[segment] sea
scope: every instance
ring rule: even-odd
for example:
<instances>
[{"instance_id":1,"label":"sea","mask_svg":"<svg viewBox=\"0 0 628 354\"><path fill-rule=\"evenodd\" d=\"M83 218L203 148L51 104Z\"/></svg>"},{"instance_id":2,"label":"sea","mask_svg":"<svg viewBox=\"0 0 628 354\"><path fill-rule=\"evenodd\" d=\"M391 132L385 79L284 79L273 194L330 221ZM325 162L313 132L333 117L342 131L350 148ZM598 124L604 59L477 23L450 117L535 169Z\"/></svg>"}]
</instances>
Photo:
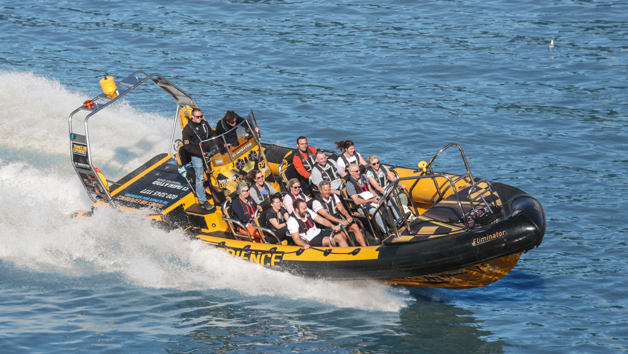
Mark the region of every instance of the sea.
<instances>
[{"instance_id":1,"label":"sea","mask_svg":"<svg viewBox=\"0 0 628 354\"><path fill-rule=\"evenodd\" d=\"M0 0L0 353L628 353L628 176L628 2L613 0L379 0L280 0L134 1ZM243 116L253 110L265 142L294 147L297 136L306 135L313 146L332 150L336 141L351 139L362 156L376 154L383 163L413 167L450 143L460 144L474 176L518 187L541 201L547 217L547 231L541 246L523 255L514 270L498 282L478 289L458 290L395 287L375 281L338 282L322 278L303 278L250 264L175 231L158 230L136 215L98 208L90 220L68 219L73 210L89 210L92 205L70 163L68 119L71 112L101 92L99 80L108 75L118 81L139 70L164 76L192 96L212 126L230 109ZM90 119L93 159L108 177L124 175L159 152L168 152L175 104L171 97L154 85L145 87ZM437 171L465 171L458 149L448 149L437 161Z\"/></svg>"}]
</instances>

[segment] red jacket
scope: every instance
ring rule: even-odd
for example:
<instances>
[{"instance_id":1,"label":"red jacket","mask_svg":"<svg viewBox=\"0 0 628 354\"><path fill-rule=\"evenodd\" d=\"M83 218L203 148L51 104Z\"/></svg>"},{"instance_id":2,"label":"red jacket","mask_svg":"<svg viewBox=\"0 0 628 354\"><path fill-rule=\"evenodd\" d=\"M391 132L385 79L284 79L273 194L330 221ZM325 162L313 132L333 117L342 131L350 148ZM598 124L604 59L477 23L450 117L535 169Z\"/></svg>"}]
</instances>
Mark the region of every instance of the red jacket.
<instances>
[{"instance_id":1,"label":"red jacket","mask_svg":"<svg viewBox=\"0 0 628 354\"><path fill-rule=\"evenodd\" d=\"M293 163L298 173L302 176L306 178L310 178L310 172L314 165L315 161L315 155L317 150L309 145L307 153L301 153L297 150L293 159ZM308 158L308 154L310 159L314 162L309 167L309 169L305 167L302 160Z\"/></svg>"}]
</instances>

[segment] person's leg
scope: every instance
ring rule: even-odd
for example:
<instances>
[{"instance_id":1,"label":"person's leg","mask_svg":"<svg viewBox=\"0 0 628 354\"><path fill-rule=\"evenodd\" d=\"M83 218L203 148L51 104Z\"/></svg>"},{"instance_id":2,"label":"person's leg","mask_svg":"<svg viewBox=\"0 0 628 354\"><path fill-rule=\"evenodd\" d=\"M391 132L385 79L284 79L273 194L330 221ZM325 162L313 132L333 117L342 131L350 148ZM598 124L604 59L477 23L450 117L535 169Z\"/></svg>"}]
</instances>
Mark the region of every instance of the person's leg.
<instances>
[{"instance_id":1,"label":"person's leg","mask_svg":"<svg viewBox=\"0 0 628 354\"><path fill-rule=\"evenodd\" d=\"M386 229L382 218L380 214L381 213L378 213L374 215L374 218L381 231L385 233L383 234L386 234ZM375 208L371 208L369 211L369 215L373 216L374 212L375 212Z\"/></svg>"},{"instance_id":2,"label":"person's leg","mask_svg":"<svg viewBox=\"0 0 628 354\"><path fill-rule=\"evenodd\" d=\"M354 235L357 242L362 246L366 246L365 240L363 235L357 223L355 221L354 223L350 225L348 231L353 232Z\"/></svg>"},{"instance_id":3,"label":"person's leg","mask_svg":"<svg viewBox=\"0 0 628 354\"><path fill-rule=\"evenodd\" d=\"M192 164L196 175L195 180L196 194L199 200L199 204L203 204L207 201L203 185L204 179L204 167L203 163L202 158L195 156L191 156Z\"/></svg>"},{"instance_id":4,"label":"person's leg","mask_svg":"<svg viewBox=\"0 0 628 354\"><path fill-rule=\"evenodd\" d=\"M342 231L338 233L336 233L332 236L336 247L348 247L348 242L347 244L346 237L347 237Z\"/></svg>"}]
</instances>

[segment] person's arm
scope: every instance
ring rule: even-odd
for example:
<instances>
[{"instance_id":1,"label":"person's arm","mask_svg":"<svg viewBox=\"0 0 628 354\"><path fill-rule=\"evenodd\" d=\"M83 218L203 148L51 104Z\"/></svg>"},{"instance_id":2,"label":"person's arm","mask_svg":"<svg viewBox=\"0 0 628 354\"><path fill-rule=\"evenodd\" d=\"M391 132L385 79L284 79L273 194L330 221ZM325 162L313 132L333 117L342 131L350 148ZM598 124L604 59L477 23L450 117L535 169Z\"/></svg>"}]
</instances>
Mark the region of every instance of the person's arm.
<instances>
[{"instance_id":1,"label":"person's arm","mask_svg":"<svg viewBox=\"0 0 628 354\"><path fill-rule=\"evenodd\" d=\"M294 232L296 233L291 233L291 236L293 240L296 245L301 247L305 249L307 249L310 247L309 244L308 244L301 239L298 232Z\"/></svg>"},{"instance_id":2,"label":"person's arm","mask_svg":"<svg viewBox=\"0 0 628 354\"><path fill-rule=\"evenodd\" d=\"M288 213L288 214L292 214L294 210L293 209L293 202L289 195L286 195L284 198L283 203L284 207Z\"/></svg>"},{"instance_id":3,"label":"person's arm","mask_svg":"<svg viewBox=\"0 0 628 354\"><path fill-rule=\"evenodd\" d=\"M374 195L375 195L375 197L370 199L371 200L376 200L373 202L378 203L376 202L380 199L377 195L376 192L370 183L367 182L369 181L364 181L367 186L369 191Z\"/></svg>"},{"instance_id":4,"label":"person's arm","mask_svg":"<svg viewBox=\"0 0 628 354\"><path fill-rule=\"evenodd\" d=\"M267 188L269 193L269 197L273 195L278 193L278 192L270 183L266 182L265 181L266 188Z\"/></svg>"},{"instance_id":5,"label":"person's arm","mask_svg":"<svg viewBox=\"0 0 628 354\"><path fill-rule=\"evenodd\" d=\"M199 144L194 143L195 140L193 135L191 134L194 134L189 126L186 126L182 134L182 138L184 146L184 149L189 153L196 156L201 157L203 155L201 150Z\"/></svg>"},{"instance_id":6,"label":"person's arm","mask_svg":"<svg viewBox=\"0 0 628 354\"><path fill-rule=\"evenodd\" d=\"M340 177L344 178L347 174L347 173L344 169L340 169L338 163L337 165L336 161L330 160L328 160L328 163L331 163L332 167L333 166L340 176Z\"/></svg>"},{"instance_id":7,"label":"person's arm","mask_svg":"<svg viewBox=\"0 0 628 354\"><path fill-rule=\"evenodd\" d=\"M357 152L354 153L357 155L358 161L359 164L362 165L368 166L367 162L365 161L361 155Z\"/></svg>"},{"instance_id":8,"label":"person's arm","mask_svg":"<svg viewBox=\"0 0 628 354\"><path fill-rule=\"evenodd\" d=\"M373 173L369 171L367 174L370 187L371 186L375 189L381 193L385 192L384 191L384 190L381 186L380 187L378 182L375 178Z\"/></svg>"},{"instance_id":9,"label":"person's arm","mask_svg":"<svg viewBox=\"0 0 628 354\"><path fill-rule=\"evenodd\" d=\"M347 182L347 194L353 201L356 205L360 205L369 203L373 202L377 201L373 198L367 200L363 199L360 198L355 187L350 181L348 184Z\"/></svg>"},{"instance_id":10,"label":"person's arm","mask_svg":"<svg viewBox=\"0 0 628 354\"><path fill-rule=\"evenodd\" d=\"M336 218L327 212L327 211L318 200L314 200L312 207L313 211L324 218L331 221L332 222L337 224L343 221Z\"/></svg>"},{"instance_id":11,"label":"person's arm","mask_svg":"<svg viewBox=\"0 0 628 354\"><path fill-rule=\"evenodd\" d=\"M281 224L279 223L277 218L270 218L272 219L268 219L268 220L273 227L278 230L279 229L284 228L282 227L286 226L286 223Z\"/></svg>"},{"instance_id":12,"label":"person's arm","mask_svg":"<svg viewBox=\"0 0 628 354\"><path fill-rule=\"evenodd\" d=\"M345 216L346 220L343 221L347 224L342 223L345 227L346 226L352 222L353 220L352 216L349 213L344 207L342 203L339 199L336 203L336 207L337 209L341 214Z\"/></svg>"},{"instance_id":13,"label":"person's arm","mask_svg":"<svg viewBox=\"0 0 628 354\"><path fill-rule=\"evenodd\" d=\"M288 219L289 221L289 215L287 211L286 212L285 208L282 207L279 211L284 213L284 220L286 220L286 223Z\"/></svg>"},{"instance_id":14,"label":"person's arm","mask_svg":"<svg viewBox=\"0 0 628 354\"><path fill-rule=\"evenodd\" d=\"M343 177L347 174L346 167L343 159L341 158L343 157L339 157L336 161L336 166L337 164L339 174Z\"/></svg>"},{"instance_id":15,"label":"person's arm","mask_svg":"<svg viewBox=\"0 0 628 354\"><path fill-rule=\"evenodd\" d=\"M388 179L392 182L393 182L398 178L387 168L385 168L382 164L381 168L384 168L387 173L387 175ZM407 189L407 188L404 184L400 183L398 184L398 188Z\"/></svg>"},{"instance_id":16,"label":"person's arm","mask_svg":"<svg viewBox=\"0 0 628 354\"><path fill-rule=\"evenodd\" d=\"M337 224L333 224L328 220L317 214L314 218L314 222L315 221L320 224L325 226L328 227L332 228L335 232L339 232L341 230L339 226Z\"/></svg>"},{"instance_id":17,"label":"person's arm","mask_svg":"<svg viewBox=\"0 0 628 354\"><path fill-rule=\"evenodd\" d=\"M322 217L330 221L333 225L342 224L346 227L349 223L345 220L342 220L335 217L328 213L326 209L322 208L316 212Z\"/></svg>"},{"instance_id":18,"label":"person's arm","mask_svg":"<svg viewBox=\"0 0 628 354\"><path fill-rule=\"evenodd\" d=\"M309 179L311 184L315 186L318 186L318 182L319 183L323 180L321 172L315 167L311 171Z\"/></svg>"},{"instance_id":19,"label":"person's arm","mask_svg":"<svg viewBox=\"0 0 628 354\"><path fill-rule=\"evenodd\" d=\"M247 223L246 217L241 204L239 200L238 201L239 197L236 198L238 199L234 199L231 206L233 211L235 215L235 218L243 223Z\"/></svg>"},{"instance_id":20,"label":"person's arm","mask_svg":"<svg viewBox=\"0 0 628 354\"><path fill-rule=\"evenodd\" d=\"M256 204L259 204L263 202L258 196L257 191L251 186L250 188L249 186L250 196Z\"/></svg>"}]
</instances>

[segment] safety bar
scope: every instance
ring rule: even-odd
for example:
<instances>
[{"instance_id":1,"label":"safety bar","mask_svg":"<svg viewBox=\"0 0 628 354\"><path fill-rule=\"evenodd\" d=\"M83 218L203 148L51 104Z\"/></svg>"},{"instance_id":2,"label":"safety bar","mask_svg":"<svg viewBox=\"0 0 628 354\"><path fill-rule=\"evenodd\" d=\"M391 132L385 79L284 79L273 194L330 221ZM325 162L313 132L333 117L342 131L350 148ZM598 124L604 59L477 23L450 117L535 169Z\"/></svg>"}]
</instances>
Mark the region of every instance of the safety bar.
<instances>
[{"instance_id":1,"label":"safety bar","mask_svg":"<svg viewBox=\"0 0 628 354\"><path fill-rule=\"evenodd\" d=\"M467 172L459 176L454 183L463 178L469 175L471 183L474 179L463 150L461 146L455 143L450 143L441 149L431 158L425 169L433 172L432 165L435 160L445 151L451 147L456 147L459 151L463 160ZM441 191L434 179L435 186L440 198L443 199L443 194L446 190Z\"/></svg>"},{"instance_id":2,"label":"safety bar","mask_svg":"<svg viewBox=\"0 0 628 354\"><path fill-rule=\"evenodd\" d=\"M263 233L267 233L271 235L277 240L277 244L281 244L281 242L276 234L271 230L270 229L259 226L254 225L253 228L259 230L263 232L262 234L263 236Z\"/></svg>"},{"instance_id":3,"label":"safety bar","mask_svg":"<svg viewBox=\"0 0 628 354\"><path fill-rule=\"evenodd\" d=\"M253 137L259 149L258 161L263 154L263 150L261 147L261 143L255 129L254 129L258 125L255 123L252 128L252 125L251 119L252 109L246 119L238 125L235 126L221 135L204 140L199 143L199 147L203 153L209 152L213 155L216 153L213 151L204 151L202 147L204 143L212 142L216 143L216 140L222 140L222 147L215 147L218 149L222 148L226 149L230 159L231 163L234 164L235 160L231 152L231 149L227 147L226 135L231 132L245 125L248 127L248 131ZM211 171L211 167L208 163L207 159L203 159L207 170Z\"/></svg>"},{"instance_id":4,"label":"safety bar","mask_svg":"<svg viewBox=\"0 0 628 354\"><path fill-rule=\"evenodd\" d=\"M396 189L401 181L410 181L414 180L414 182L409 189L410 199L411 203L416 215L419 215L418 209L412 197L413 191L416 186L421 179L432 178L438 190L438 185L435 179L439 177L445 178L449 183L448 187L451 187L456 197L466 229L466 230L470 230L469 222L466 219L463 207L455 184L456 182L450 177L444 174L432 174L434 175L414 176L399 178L387 185L375 211L376 214L385 204L387 212L391 215L392 210L390 210L390 206L385 202ZM404 214L403 220L408 231L410 227L408 220L408 217ZM396 222L393 222L393 229L398 236L399 230ZM398 195L395 195L397 205L401 205Z\"/></svg>"}]
</instances>

